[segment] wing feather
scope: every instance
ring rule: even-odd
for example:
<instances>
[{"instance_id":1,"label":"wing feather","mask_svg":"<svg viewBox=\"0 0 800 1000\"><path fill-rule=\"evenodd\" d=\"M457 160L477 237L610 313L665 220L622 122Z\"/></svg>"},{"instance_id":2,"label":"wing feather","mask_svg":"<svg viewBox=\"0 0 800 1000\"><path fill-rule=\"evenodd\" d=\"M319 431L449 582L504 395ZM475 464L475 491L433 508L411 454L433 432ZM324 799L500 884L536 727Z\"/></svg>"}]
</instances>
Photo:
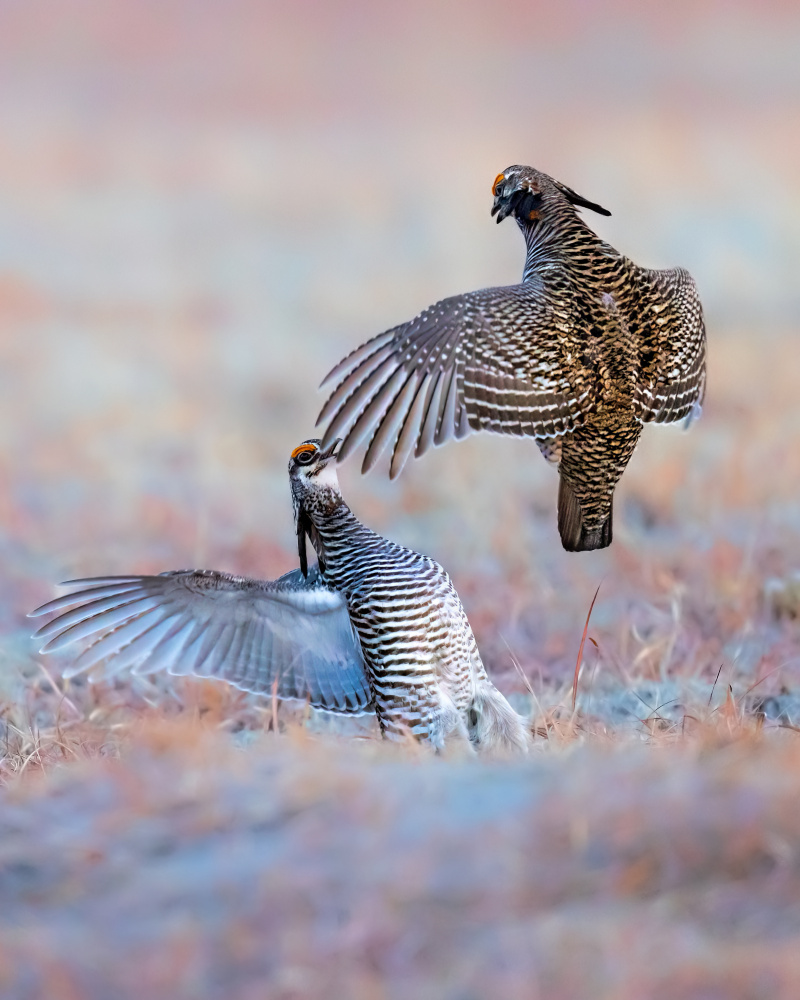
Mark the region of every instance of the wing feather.
<instances>
[{"instance_id":1,"label":"wing feather","mask_svg":"<svg viewBox=\"0 0 800 1000\"><path fill-rule=\"evenodd\" d=\"M337 454L338 460L344 460L358 445L370 431L378 429L400 393L408 382L409 376L403 368L396 368L375 393L361 412L356 414L356 418L343 440Z\"/></svg>"},{"instance_id":2,"label":"wing feather","mask_svg":"<svg viewBox=\"0 0 800 1000\"><path fill-rule=\"evenodd\" d=\"M362 473L368 472L375 464L389 442L402 426L414 410L416 398L420 393L422 382L415 372L406 376L405 383L395 396L390 406L386 411L375 431L365 454L362 466Z\"/></svg>"},{"instance_id":3,"label":"wing feather","mask_svg":"<svg viewBox=\"0 0 800 1000\"><path fill-rule=\"evenodd\" d=\"M181 622L176 623L171 614L168 612L158 619L154 613L126 624L128 642L118 650L115 656L114 671L118 673L130 668L136 668L137 673L143 674L155 672L149 669L152 652L162 638L175 632L176 626L183 626ZM139 633L135 635L133 628L139 624ZM148 622L147 628L142 629L142 622Z\"/></svg>"},{"instance_id":4,"label":"wing feather","mask_svg":"<svg viewBox=\"0 0 800 1000\"><path fill-rule=\"evenodd\" d=\"M433 446L436 427L438 425L442 386L442 371L435 371L432 375L432 381L428 388L422 414L420 418L419 434L415 434L416 427L410 426L407 433L416 437L415 457L419 457Z\"/></svg>"},{"instance_id":5,"label":"wing feather","mask_svg":"<svg viewBox=\"0 0 800 1000\"><path fill-rule=\"evenodd\" d=\"M31 616L54 615L35 635L47 639L42 651L60 650L74 642L90 642L65 673L65 677L93 669L92 679L112 677L129 668L139 675L158 671L218 678L250 692L270 693L275 683L278 697L306 700L317 709L350 714L371 711L372 697L362 655L342 596L326 586L316 566L305 579L298 569L271 583L209 571L176 571L155 576L91 579L67 583L82 588L41 606Z\"/></svg>"},{"instance_id":6,"label":"wing feather","mask_svg":"<svg viewBox=\"0 0 800 1000\"><path fill-rule=\"evenodd\" d=\"M416 439L422 433L417 429L422 427L422 411L428 401L428 384L431 379L430 374L426 374L417 384L414 398L406 412L393 453L390 469L390 478L397 478L414 449ZM363 467L361 471L369 471Z\"/></svg>"},{"instance_id":7,"label":"wing feather","mask_svg":"<svg viewBox=\"0 0 800 1000\"><path fill-rule=\"evenodd\" d=\"M634 405L639 418L646 422L667 423L692 418L698 414L705 394L706 374L706 335L702 308L695 284L690 274L681 267L657 272L637 269L637 290L646 324L642 334L643 344L641 374L637 384Z\"/></svg>"},{"instance_id":8,"label":"wing feather","mask_svg":"<svg viewBox=\"0 0 800 1000\"><path fill-rule=\"evenodd\" d=\"M413 320L384 333L349 356L328 377L342 377L322 411L317 423L327 422L321 447L328 447L336 437L346 436L339 456L346 458L371 433L362 471L371 468L382 450L395 435L391 473L396 476L413 449L418 457L431 447L482 429L520 436L548 438L566 433L583 423L587 402L577 398L570 387L562 362L563 340L537 283L529 282L524 285L488 289L446 299L430 307Z\"/></svg>"},{"instance_id":9,"label":"wing feather","mask_svg":"<svg viewBox=\"0 0 800 1000\"><path fill-rule=\"evenodd\" d=\"M87 616L71 625L75 618L72 614L66 616L69 620L67 628L61 629L41 647L40 652L46 653L55 652L74 641L86 638L99 631L121 628L123 623L157 607L158 603L154 598L144 593L135 600L126 600L117 606L94 614L93 603L87 606ZM33 638L42 638L42 630L38 630ZM47 627L51 635L53 631L52 623Z\"/></svg>"},{"instance_id":10,"label":"wing feather","mask_svg":"<svg viewBox=\"0 0 800 1000\"><path fill-rule=\"evenodd\" d=\"M448 442L454 435L454 423L458 386L458 382L455 367L451 367L446 373L448 380L447 390L443 395L443 404L435 437L435 443L438 447Z\"/></svg>"},{"instance_id":11,"label":"wing feather","mask_svg":"<svg viewBox=\"0 0 800 1000\"><path fill-rule=\"evenodd\" d=\"M112 618L116 617L120 621L124 620L128 608L133 607L130 617L141 611L137 606L144 598L123 602L118 595L91 601L75 611L62 614L37 630L33 638L44 638L56 631L63 634L68 627L85 621L90 614L93 618L101 612L114 612ZM50 602L64 606L61 602Z\"/></svg>"},{"instance_id":12,"label":"wing feather","mask_svg":"<svg viewBox=\"0 0 800 1000\"><path fill-rule=\"evenodd\" d=\"M344 376L357 366L359 366L376 353L385 345L391 343L396 331L396 327L377 335L364 343L349 354L326 375L321 384L323 386Z\"/></svg>"},{"instance_id":13,"label":"wing feather","mask_svg":"<svg viewBox=\"0 0 800 1000\"><path fill-rule=\"evenodd\" d=\"M392 354L392 349L390 344L377 350L374 354L368 355L356 371L348 374L339 382L329 398L318 419L318 423L325 419L339 407L365 379L367 375L374 373Z\"/></svg>"},{"instance_id":14,"label":"wing feather","mask_svg":"<svg viewBox=\"0 0 800 1000\"><path fill-rule=\"evenodd\" d=\"M96 666L105 659L110 661L106 670L106 676L112 676L126 667L125 658L116 659L135 639L162 620L163 611L155 601L155 607L148 613L129 619L119 626L104 626L89 619L86 624L93 626L98 637L76 660L72 666L64 671L64 676L69 678ZM53 652L53 647L48 642L39 652ZM88 633L81 637L73 635L73 639L88 637L93 633ZM65 641L60 648L67 646Z\"/></svg>"},{"instance_id":15,"label":"wing feather","mask_svg":"<svg viewBox=\"0 0 800 1000\"><path fill-rule=\"evenodd\" d=\"M43 605L28 615L28 617L38 617L57 612L75 604L78 597L92 600L134 592L139 584L136 580L128 580L125 585L101 586L91 588L57 598ZM78 580L71 582L70 586L87 583L86 580Z\"/></svg>"},{"instance_id":16,"label":"wing feather","mask_svg":"<svg viewBox=\"0 0 800 1000\"><path fill-rule=\"evenodd\" d=\"M198 623L179 618L171 620L171 626L164 635L158 638L146 660L134 667L134 672L138 674L155 673L168 668L170 664L187 666L186 672L190 673L191 658L188 654L198 633Z\"/></svg>"}]
</instances>

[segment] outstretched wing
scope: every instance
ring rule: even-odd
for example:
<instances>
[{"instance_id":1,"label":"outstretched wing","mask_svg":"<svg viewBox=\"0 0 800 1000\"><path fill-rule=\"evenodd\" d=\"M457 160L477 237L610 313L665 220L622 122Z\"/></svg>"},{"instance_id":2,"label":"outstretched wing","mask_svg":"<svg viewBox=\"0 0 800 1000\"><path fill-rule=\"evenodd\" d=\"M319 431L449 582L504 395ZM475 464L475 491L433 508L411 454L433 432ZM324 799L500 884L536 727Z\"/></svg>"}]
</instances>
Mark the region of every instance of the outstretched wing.
<instances>
[{"instance_id":1,"label":"outstretched wing","mask_svg":"<svg viewBox=\"0 0 800 1000\"><path fill-rule=\"evenodd\" d=\"M58 613L33 636L47 640L40 652L54 652L82 639L90 643L64 675L69 677L96 667L91 679L113 677L128 667L140 675L166 669L170 674L217 678L249 692L271 694L274 686L279 698L306 700L315 708L343 714L356 714L370 710L372 698L364 664L342 595L324 585L315 566L306 580L298 569L273 582L252 580L213 571L174 571L155 576L108 577L69 581L66 586L82 588L46 604L31 613L31 617Z\"/></svg>"},{"instance_id":2,"label":"outstretched wing","mask_svg":"<svg viewBox=\"0 0 800 1000\"><path fill-rule=\"evenodd\" d=\"M649 271L639 268L636 283L640 292L643 317L641 371L634 403L637 414L642 421L672 422L691 417L698 413L704 397L706 376L706 336L701 304L692 276L681 267L669 270Z\"/></svg>"},{"instance_id":3,"label":"outstretched wing","mask_svg":"<svg viewBox=\"0 0 800 1000\"><path fill-rule=\"evenodd\" d=\"M418 457L431 447L478 429L550 440L579 426L590 403L590 388L576 390L570 380L570 314L558 312L534 281L522 285L487 289L442 300L409 322L374 337L335 367L325 380L340 379L317 421L328 421L321 447L327 447L338 437L344 438L338 457L343 460L370 434L362 471L368 471L388 444L393 443L391 477L397 476L413 450Z\"/></svg>"}]
</instances>

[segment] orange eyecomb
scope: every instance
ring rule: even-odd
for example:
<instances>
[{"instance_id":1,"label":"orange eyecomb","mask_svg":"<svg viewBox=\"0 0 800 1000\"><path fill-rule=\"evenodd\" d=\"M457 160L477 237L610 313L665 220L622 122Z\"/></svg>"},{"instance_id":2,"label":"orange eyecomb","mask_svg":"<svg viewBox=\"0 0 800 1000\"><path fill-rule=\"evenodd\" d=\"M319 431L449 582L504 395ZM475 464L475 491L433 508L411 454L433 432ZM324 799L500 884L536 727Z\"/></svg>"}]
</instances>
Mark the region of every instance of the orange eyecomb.
<instances>
[{"instance_id":1,"label":"orange eyecomb","mask_svg":"<svg viewBox=\"0 0 800 1000\"><path fill-rule=\"evenodd\" d=\"M505 179L505 175L503 173L499 173L495 179L492 186L492 194L496 196L496 191L497 185Z\"/></svg>"},{"instance_id":2,"label":"orange eyecomb","mask_svg":"<svg viewBox=\"0 0 800 1000\"><path fill-rule=\"evenodd\" d=\"M308 443L300 445L293 450L290 457L293 459L297 457L300 454L306 452L313 452L317 450L317 446L313 444L306 444Z\"/></svg>"}]
</instances>

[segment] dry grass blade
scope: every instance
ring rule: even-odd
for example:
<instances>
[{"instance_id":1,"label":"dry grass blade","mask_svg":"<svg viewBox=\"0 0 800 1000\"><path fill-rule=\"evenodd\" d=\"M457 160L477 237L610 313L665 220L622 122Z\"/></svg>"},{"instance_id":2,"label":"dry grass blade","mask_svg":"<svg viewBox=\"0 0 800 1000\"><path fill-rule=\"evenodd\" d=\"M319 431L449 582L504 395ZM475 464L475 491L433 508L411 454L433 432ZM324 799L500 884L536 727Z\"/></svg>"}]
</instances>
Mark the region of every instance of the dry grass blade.
<instances>
[{"instance_id":1,"label":"dry grass blade","mask_svg":"<svg viewBox=\"0 0 800 1000\"><path fill-rule=\"evenodd\" d=\"M61 704L66 704L77 718L82 718L82 714L74 703L58 685L44 665L38 659L36 662L37 668L41 671L53 693L59 697Z\"/></svg>"},{"instance_id":2,"label":"dry grass blade","mask_svg":"<svg viewBox=\"0 0 800 1000\"><path fill-rule=\"evenodd\" d=\"M577 693L580 667L591 615L602 583L602 580L596 590L591 602L587 615L584 627L577 657L572 688L572 710L574 714L576 706Z\"/></svg>"},{"instance_id":3,"label":"dry grass blade","mask_svg":"<svg viewBox=\"0 0 800 1000\"><path fill-rule=\"evenodd\" d=\"M723 668L724 664L720 664L719 668L715 677L715 679L710 692L708 700L707 708L710 709L714 694L721 672Z\"/></svg>"}]
</instances>

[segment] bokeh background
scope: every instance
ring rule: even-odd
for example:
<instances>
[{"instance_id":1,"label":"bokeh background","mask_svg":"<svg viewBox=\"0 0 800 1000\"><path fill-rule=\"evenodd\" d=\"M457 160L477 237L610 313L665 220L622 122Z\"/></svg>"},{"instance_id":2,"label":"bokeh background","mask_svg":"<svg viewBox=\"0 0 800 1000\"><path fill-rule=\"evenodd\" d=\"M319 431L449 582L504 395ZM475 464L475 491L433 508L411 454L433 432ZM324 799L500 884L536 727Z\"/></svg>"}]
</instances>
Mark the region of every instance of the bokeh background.
<instances>
[{"instance_id":1,"label":"bokeh background","mask_svg":"<svg viewBox=\"0 0 800 1000\"><path fill-rule=\"evenodd\" d=\"M800 10L795 2L593 2L265 0L0 0L0 780L0 994L21 998L135 997L274 997L631 998L799 996L797 760L800 570ZM435 556L451 571L497 684L527 708L534 689L537 741L529 764L462 768L361 744L274 738L271 708L216 686L120 682L113 690L59 685L56 669L37 658L24 615L67 577L200 566L272 578L295 565L286 465L290 449L313 432L323 376L347 351L445 295L519 279L524 247L514 224L493 225L490 182L512 162L532 163L613 212L588 220L605 239L643 265L688 267L699 285L709 332L709 388L703 418L689 430L648 427L617 492L613 547L577 557L560 549L555 522L556 475L530 443L478 435L412 462L397 483L347 462L339 472L350 506L373 528ZM570 685L586 613L598 584L576 715L571 715ZM231 751L229 729L256 747Z\"/></svg>"}]
</instances>

